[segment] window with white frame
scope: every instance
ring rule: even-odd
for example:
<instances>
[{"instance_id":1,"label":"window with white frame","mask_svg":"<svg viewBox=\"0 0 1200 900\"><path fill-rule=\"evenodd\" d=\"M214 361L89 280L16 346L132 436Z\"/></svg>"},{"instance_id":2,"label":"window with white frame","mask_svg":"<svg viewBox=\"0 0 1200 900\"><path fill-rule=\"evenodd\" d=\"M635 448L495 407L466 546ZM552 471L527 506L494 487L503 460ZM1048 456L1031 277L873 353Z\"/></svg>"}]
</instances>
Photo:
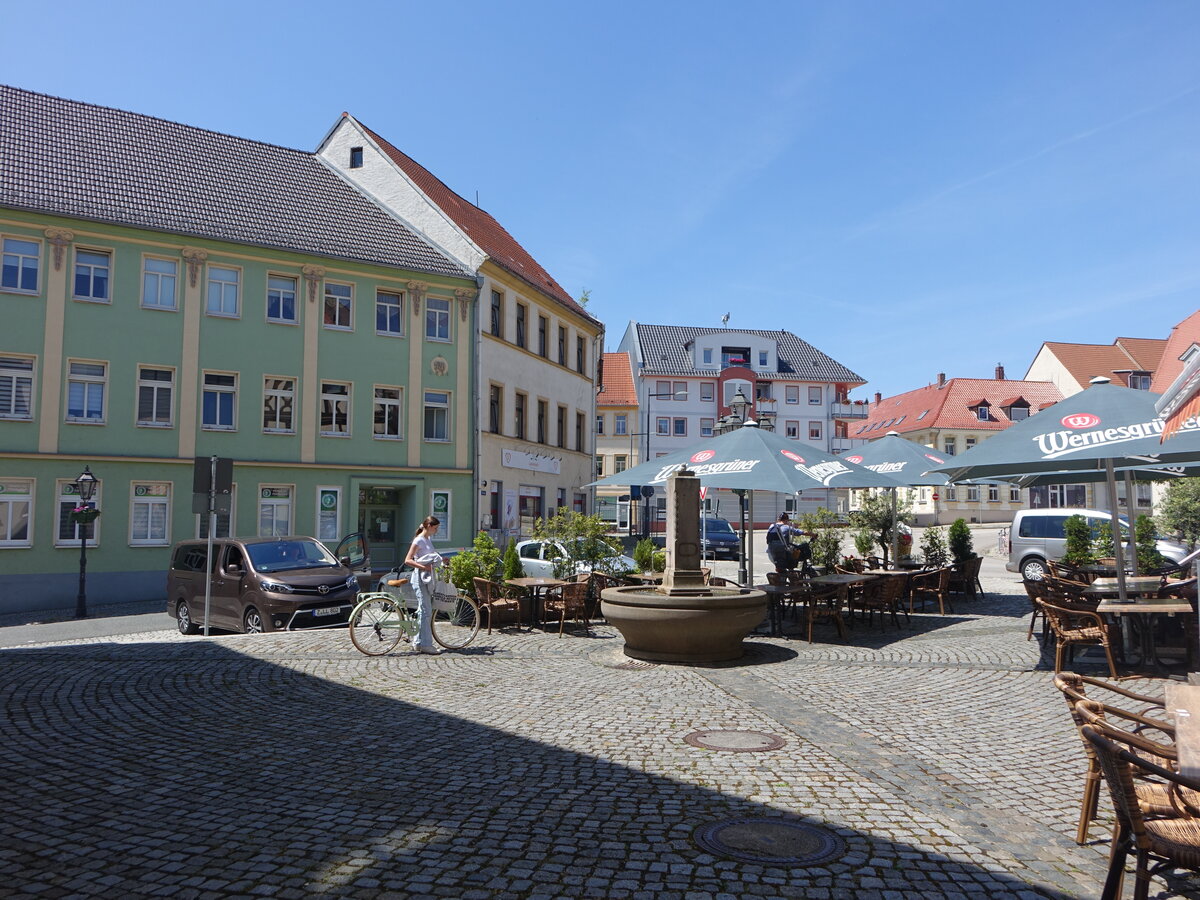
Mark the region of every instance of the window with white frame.
<instances>
[{"instance_id":1,"label":"window with white frame","mask_svg":"<svg viewBox=\"0 0 1200 900\"><path fill-rule=\"evenodd\" d=\"M799 421L793 420L787 420L785 423L785 436L790 439L798 439L799 435Z\"/></svg>"},{"instance_id":2,"label":"window with white frame","mask_svg":"<svg viewBox=\"0 0 1200 900\"><path fill-rule=\"evenodd\" d=\"M59 480L57 484L58 495L57 500L57 519L55 545L79 547L85 536L89 547L97 547L100 522L100 517L87 524L74 523L71 519L71 514L80 504L75 482ZM90 505L93 508L101 508L102 484L97 482Z\"/></svg>"},{"instance_id":3,"label":"window with white frame","mask_svg":"<svg viewBox=\"0 0 1200 900\"><path fill-rule=\"evenodd\" d=\"M32 420L32 391L35 359L31 357L9 356L0 356L0 419L21 420Z\"/></svg>"},{"instance_id":4,"label":"window with white frame","mask_svg":"<svg viewBox=\"0 0 1200 900\"><path fill-rule=\"evenodd\" d=\"M165 482L136 482L131 484L130 533L129 541L131 546L166 546L170 544L169 536L171 485Z\"/></svg>"},{"instance_id":5,"label":"window with white frame","mask_svg":"<svg viewBox=\"0 0 1200 900\"><path fill-rule=\"evenodd\" d=\"M291 534L292 505L293 487L289 486L260 485L258 517L258 536L263 537L281 536Z\"/></svg>"},{"instance_id":6,"label":"window with white frame","mask_svg":"<svg viewBox=\"0 0 1200 900\"><path fill-rule=\"evenodd\" d=\"M700 435L703 437L710 437L713 435L715 426L715 420L712 418L700 418Z\"/></svg>"},{"instance_id":7,"label":"window with white frame","mask_svg":"<svg viewBox=\"0 0 1200 900\"><path fill-rule=\"evenodd\" d=\"M956 501L957 498L956 493L956 489L953 485L948 485L942 489L944 498L948 501Z\"/></svg>"},{"instance_id":8,"label":"window with white frame","mask_svg":"<svg viewBox=\"0 0 1200 900\"><path fill-rule=\"evenodd\" d=\"M449 417L450 396L448 392L436 391L424 391L424 440L434 442L446 442L450 440ZM544 403L539 405L544 408Z\"/></svg>"},{"instance_id":9,"label":"window with white frame","mask_svg":"<svg viewBox=\"0 0 1200 900\"><path fill-rule=\"evenodd\" d=\"M823 439L823 434L822 421L808 421L808 441L818 441Z\"/></svg>"},{"instance_id":10,"label":"window with white frame","mask_svg":"<svg viewBox=\"0 0 1200 900\"><path fill-rule=\"evenodd\" d=\"M594 477L599 478L604 476L604 456L600 455L594 455Z\"/></svg>"},{"instance_id":11,"label":"window with white frame","mask_svg":"<svg viewBox=\"0 0 1200 900\"><path fill-rule=\"evenodd\" d=\"M1150 390L1151 378L1150 374L1131 374L1129 377L1129 388L1139 390Z\"/></svg>"},{"instance_id":12,"label":"window with white frame","mask_svg":"<svg viewBox=\"0 0 1200 900\"><path fill-rule=\"evenodd\" d=\"M615 414L614 419L614 434L618 436L622 436L627 434L627 414Z\"/></svg>"},{"instance_id":13,"label":"window with white frame","mask_svg":"<svg viewBox=\"0 0 1200 900\"><path fill-rule=\"evenodd\" d=\"M956 454L956 440L953 438L945 438L943 445L943 450L944 454L952 456Z\"/></svg>"},{"instance_id":14,"label":"window with white frame","mask_svg":"<svg viewBox=\"0 0 1200 900\"><path fill-rule=\"evenodd\" d=\"M623 454L614 455L614 473L620 473L625 471L627 467L627 456Z\"/></svg>"},{"instance_id":15,"label":"window with white frame","mask_svg":"<svg viewBox=\"0 0 1200 900\"><path fill-rule=\"evenodd\" d=\"M1017 487L1009 487L1009 503L1019 503L1022 501L1021 488Z\"/></svg>"},{"instance_id":16,"label":"window with white frame","mask_svg":"<svg viewBox=\"0 0 1200 900\"><path fill-rule=\"evenodd\" d=\"M40 242L17 238L7 238L3 239L0 269L0 290L27 293L38 293L38 289L41 246Z\"/></svg>"},{"instance_id":17,"label":"window with white frame","mask_svg":"<svg viewBox=\"0 0 1200 900\"><path fill-rule=\"evenodd\" d=\"M352 328L353 292L352 285L332 282L325 282L324 299L324 316L323 323L325 327L348 330Z\"/></svg>"},{"instance_id":18,"label":"window with white frame","mask_svg":"<svg viewBox=\"0 0 1200 900\"><path fill-rule=\"evenodd\" d=\"M999 485L988 485L988 502L999 502L1000 497L999 494Z\"/></svg>"},{"instance_id":19,"label":"window with white frame","mask_svg":"<svg viewBox=\"0 0 1200 900\"><path fill-rule=\"evenodd\" d=\"M67 408L66 421L78 423L103 424L105 420L105 399L107 380L107 362L96 362L70 361L68 365Z\"/></svg>"},{"instance_id":20,"label":"window with white frame","mask_svg":"<svg viewBox=\"0 0 1200 900\"><path fill-rule=\"evenodd\" d=\"M967 488L967 494L966 498L968 502L978 502L980 497L979 487L975 485L969 485Z\"/></svg>"},{"instance_id":21,"label":"window with white frame","mask_svg":"<svg viewBox=\"0 0 1200 900\"><path fill-rule=\"evenodd\" d=\"M239 269L221 266L209 265L208 270L208 289L206 310L208 314L218 316L237 317L239 313L241 273Z\"/></svg>"},{"instance_id":22,"label":"window with white frame","mask_svg":"<svg viewBox=\"0 0 1200 900\"><path fill-rule=\"evenodd\" d=\"M703 402L713 402L715 398L715 384L712 382L701 382L700 387L700 400Z\"/></svg>"},{"instance_id":23,"label":"window with white frame","mask_svg":"<svg viewBox=\"0 0 1200 900\"><path fill-rule=\"evenodd\" d=\"M990 407L986 405L980 405L977 409L977 417L979 421L989 421L990 415Z\"/></svg>"},{"instance_id":24,"label":"window with white frame","mask_svg":"<svg viewBox=\"0 0 1200 900\"><path fill-rule=\"evenodd\" d=\"M75 263L73 293L74 299L102 302L110 302L111 252L77 249L75 253Z\"/></svg>"},{"instance_id":25,"label":"window with white frame","mask_svg":"<svg viewBox=\"0 0 1200 900\"><path fill-rule=\"evenodd\" d=\"M267 304L266 317L269 322L285 324L295 324L298 320L296 299L297 289L297 279L285 276L269 275L267 283Z\"/></svg>"},{"instance_id":26,"label":"window with white frame","mask_svg":"<svg viewBox=\"0 0 1200 900\"><path fill-rule=\"evenodd\" d=\"M702 361L704 365L708 366L712 365L713 357L713 352L712 348L703 348L702 353Z\"/></svg>"},{"instance_id":27,"label":"window with white frame","mask_svg":"<svg viewBox=\"0 0 1200 900\"><path fill-rule=\"evenodd\" d=\"M766 368L768 365L768 361L769 355L767 351L759 351L759 368Z\"/></svg>"},{"instance_id":28,"label":"window with white frame","mask_svg":"<svg viewBox=\"0 0 1200 900\"><path fill-rule=\"evenodd\" d=\"M687 432L687 418L677 417L672 420L673 435L679 437L686 436Z\"/></svg>"},{"instance_id":29,"label":"window with white frame","mask_svg":"<svg viewBox=\"0 0 1200 900\"><path fill-rule=\"evenodd\" d=\"M31 518L32 517L34 479L0 478L0 547L27 547L32 546Z\"/></svg>"},{"instance_id":30,"label":"window with white frame","mask_svg":"<svg viewBox=\"0 0 1200 900\"><path fill-rule=\"evenodd\" d=\"M656 434L667 436L670 434L671 420L669 417L656 417Z\"/></svg>"},{"instance_id":31,"label":"window with white frame","mask_svg":"<svg viewBox=\"0 0 1200 900\"><path fill-rule=\"evenodd\" d=\"M404 335L403 294L399 292L379 290L376 296L376 333L382 335L399 337Z\"/></svg>"},{"instance_id":32,"label":"window with white frame","mask_svg":"<svg viewBox=\"0 0 1200 900\"><path fill-rule=\"evenodd\" d=\"M263 396L263 431L267 433L294 433L294 417L296 382L293 378L273 376L265 376Z\"/></svg>"},{"instance_id":33,"label":"window with white frame","mask_svg":"<svg viewBox=\"0 0 1200 900\"><path fill-rule=\"evenodd\" d=\"M605 414L597 414L596 417L595 431L597 435L603 436L605 433Z\"/></svg>"},{"instance_id":34,"label":"window with white frame","mask_svg":"<svg viewBox=\"0 0 1200 900\"><path fill-rule=\"evenodd\" d=\"M810 386L808 389L808 405L821 405L823 401L823 391L821 387L816 387Z\"/></svg>"},{"instance_id":35,"label":"window with white frame","mask_svg":"<svg viewBox=\"0 0 1200 900\"><path fill-rule=\"evenodd\" d=\"M970 450L974 448L977 444L977 438L973 437L966 437L964 440L965 450Z\"/></svg>"},{"instance_id":36,"label":"window with white frame","mask_svg":"<svg viewBox=\"0 0 1200 900\"><path fill-rule=\"evenodd\" d=\"M237 375L229 373L205 372L203 376L202 405L202 430L236 430L237 383Z\"/></svg>"},{"instance_id":37,"label":"window with white frame","mask_svg":"<svg viewBox=\"0 0 1200 900\"><path fill-rule=\"evenodd\" d=\"M232 485L230 495L230 508L224 511L218 510L215 514L215 523L214 538L230 537L235 533L233 529L233 512L236 508L236 485ZM195 514L196 525L194 531L194 536L199 539L204 539L208 538L209 517L207 513Z\"/></svg>"},{"instance_id":38,"label":"window with white frame","mask_svg":"<svg viewBox=\"0 0 1200 900\"><path fill-rule=\"evenodd\" d=\"M373 416L373 434L376 439L397 440L402 439L402 388L395 386L378 386L374 387Z\"/></svg>"},{"instance_id":39,"label":"window with white frame","mask_svg":"<svg viewBox=\"0 0 1200 900\"><path fill-rule=\"evenodd\" d=\"M177 306L178 261L156 257L146 256L143 259L142 282L142 296L141 305L146 308L155 309L174 310Z\"/></svg>"},{"instance_id":40,"label":"window with white frame","mask_svg":"<svg viewBox=\"0 0 1200 900\"><path fill-rule=\"evenodd\" d=\"M141 426L156 427L171 427L173 423L173 392L174 370L169 368L138 366L137 424Z\"/></svg>"},{"instance_id":41,"label":"window with white frame","mask_svg":"<svg viewBox=\"0 0 1200 900\"><path fill-rule=\"evenodd\" d=\"M786 385L784 393L784 400L785 404L799 404L800 388L798 385Z\"/></svg>"},{"instance_id":42,"label":"window with white frame","mask_svg":"<svg viewBox=\"0 0 1200 900\"><path fill-rule=\"evenodd\" d=\"M451 304L449 300L435 297L431 297L426 299L426 338L430 340L445 341L450 341L450 312Z\"/></svg>"},{"instance_id":43,"label":"window with white frame","mask_svg":"<svg viewBox=\"0 0 1200 900\"><path fill-rule=\"evenodd\" d=\"M324 436L350 437L350 424L351 385L347 383L337 382L321 382L321 402L320 433Z\"/></svg>"}]
</instances>

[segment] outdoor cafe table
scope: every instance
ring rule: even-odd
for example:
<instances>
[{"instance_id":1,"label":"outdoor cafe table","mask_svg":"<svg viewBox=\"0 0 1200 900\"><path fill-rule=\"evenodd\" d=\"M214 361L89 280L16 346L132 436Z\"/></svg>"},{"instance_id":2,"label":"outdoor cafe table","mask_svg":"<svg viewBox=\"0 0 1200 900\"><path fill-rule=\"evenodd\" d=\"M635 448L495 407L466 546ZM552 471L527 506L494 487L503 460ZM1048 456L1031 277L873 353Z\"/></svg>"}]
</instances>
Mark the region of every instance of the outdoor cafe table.
<instances>
[{"instance_id":1,"label":"outdoor cafe table","mask_svg":"<svg viewBox=\"0 0 1200 900\"><path fill-rule=\"evenodd\" d=\"M1176 745L1178 753L1178 763L1180 774L1193 779L1200 779L1200 686L1189 684L1168 684L1165 689L1166 711L1173 717L1176 727Z\"/></svg>"},{"instance_id":2,"label":"outdoor cafe table","mask_svg":"<svg viewBox=\"0 0 1200 900\"><path fill-rule=\"evenodd\" d=\"M1156 594L1162 585L1162 580L1160 576L1126 576L1125 581L1127 595ZM1119 595L1118 580L1114 577L1103 577L1097 579L1081 593L1090 597L1115 597Z\"/></svg>"},{"instance_id":3,"label":"outdoor cafe table","mask_svg":"<svg viewBox=\"0 0 1200 900\"><path fill-rule=\"evenodd\" d=\"M1165 677L1166 669L1158 655L1154 639L1154 617L1158 615L1174 616L1178 614L1189 615L1193 612L1190 602L1169 598L1145 598L1123 603L1118 600L1105 599L1100 602L1097 608L1097 612L1118 617L1129 615L1134 623L1140 639L1140 665L1147 667L1151 672Z\"/></svg>"},{"instance_id":4,"label":"outdoor cafe table","mask_svg":"<svg viewBox=\"0 0 1200 900\"><path fill-rule=\"evenodd\" d=\"M808 579L809 584L839 587L839 596L844 600L848 601L850 587L864 584L880 576L866 574L833 573Z\"/></svg>"},{"instance_id":5,"label":"outdoor cafe table","mask_svg":"<svg viewBox=\"0 0 1200 900\"><path fill-rule=\"evenodd\" d=\"M540 626L542 622L542 606L545 593L568 583L565 581L553 578L539 577L522 577L506 579L506 583L525 589L531 599L531 629L534 623Z\"/></svg>"},{"instance_id":6,"label":"outdoor cafe table","mask_svg":"<svg viewBox=\"0 0 1200 900\"><path fill-rule=\"evenodd\" d=\"M767 583L754 585L754 589L763 591L769 599L770 636L783 637L782 616L782 603L784 599L804 594L808 591L807 583L803 582L779 585Z\"/></svg>"}]
</instances>

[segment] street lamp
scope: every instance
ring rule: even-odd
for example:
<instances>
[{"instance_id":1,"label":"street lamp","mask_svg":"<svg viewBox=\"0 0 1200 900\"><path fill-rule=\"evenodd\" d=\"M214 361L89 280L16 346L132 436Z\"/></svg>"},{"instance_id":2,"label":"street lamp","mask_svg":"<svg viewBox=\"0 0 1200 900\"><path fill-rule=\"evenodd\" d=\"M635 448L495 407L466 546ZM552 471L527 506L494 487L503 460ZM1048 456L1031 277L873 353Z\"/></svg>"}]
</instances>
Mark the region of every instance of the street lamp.
<instances>
[{"instance_id":1,"label":"street lamp","mask_svg":"<svg viewBox=\"0 0 1200 900\"><path fill-rule=\"evenodd\" d=\"M86 593L86 548L90 527L94 522L95 516L84 515L76 521L81 536L81 551L79 569L79 588L76 605L75 618L87 618ZM74 482L80 508L89 509L97 484L97 480L86 464L84 469Z\"/></svg>"}]
</instances>

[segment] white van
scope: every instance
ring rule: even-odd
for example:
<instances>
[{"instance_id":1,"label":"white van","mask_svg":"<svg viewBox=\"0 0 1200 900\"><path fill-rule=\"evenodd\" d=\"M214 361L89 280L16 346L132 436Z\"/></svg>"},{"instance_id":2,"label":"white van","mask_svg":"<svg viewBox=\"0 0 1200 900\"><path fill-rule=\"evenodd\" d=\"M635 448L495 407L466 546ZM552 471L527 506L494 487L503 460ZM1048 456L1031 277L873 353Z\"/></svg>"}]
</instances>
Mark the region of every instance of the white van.
<instances>
[{"instance_id":1,"label":"white van","mask_svg":"<svg viewBox=\"0 0 1200 900\"><path fill-rule=\"evenodd\" d=\"M1084 516L1094 534L1111 527L1111 516L1108 512L1083 508L1045 508L1018 510L1009 531L1009 557L1005 568L1011 572L1020 572L1025 580L1040 580L1046 571L1045 561L1059 559L1066 553L1066 539L1064 525L1066 519L1074 515ZM1185 546L1175 541L1159 539L1156 548L1171 563L1180 563L1188 552ZM1128 522L1121 518L1123 543L1129 540Z\"/></svg>"}]
</instances>

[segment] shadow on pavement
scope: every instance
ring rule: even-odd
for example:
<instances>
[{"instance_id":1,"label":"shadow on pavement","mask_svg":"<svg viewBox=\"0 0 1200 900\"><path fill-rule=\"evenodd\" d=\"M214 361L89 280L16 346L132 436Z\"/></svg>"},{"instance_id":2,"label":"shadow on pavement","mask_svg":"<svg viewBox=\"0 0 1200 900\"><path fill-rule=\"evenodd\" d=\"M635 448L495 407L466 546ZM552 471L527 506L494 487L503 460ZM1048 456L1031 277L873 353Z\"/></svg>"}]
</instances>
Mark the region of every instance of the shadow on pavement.
<instances>
[{"instance_id":1,"label":"shadow on pavement","mask_svg":"<svg viewBox=\"0 0 1200 900\"><path fill-rule=\"evenodd\" d=\"M993 864L979 865L882 836L896 822L882 822L878 835L839 826L846 855L821 867L797 868L713 856L692 839L697 828L736 818L794 819L788 810L522 737L435 709L462 708L464 696L497 703L483 670L466 661L307 656L301 648L274 662L211 643L110 644L0 652L0 689L6 736L2 769L5 803L0 850L0 880L13 888L76 896L166 894L188 896L269 893L480 897L629 896L646 891L696 891L737 896L879 896L886 890L909 890L923 897L958 896L962 886L994 896L1031 896L1030 887ZM648 759L648 768L706 766L713 751L686 747L669 735L670 761ZM638 676L596 669L593 694L577 697L582 710L602 700L605 679ZM772 766L771 755L743 754L737 760L749 772ZM517 685L508 720L554 712L522 707ZM758 646L750 663L771 663L788 651ZM588 717L575 715L562 725L565 744ZM832 772L814 778L814 796L840 776ZM1073 895L1038 886L1037 895L1065 900ZM937 810L911 812L933 829ZM329 680L298 669L310 664L339 680ZM421 692L423 706L401 698ZM385 694L353 686L370 683Z\"/></svg>"}]
</instances>

